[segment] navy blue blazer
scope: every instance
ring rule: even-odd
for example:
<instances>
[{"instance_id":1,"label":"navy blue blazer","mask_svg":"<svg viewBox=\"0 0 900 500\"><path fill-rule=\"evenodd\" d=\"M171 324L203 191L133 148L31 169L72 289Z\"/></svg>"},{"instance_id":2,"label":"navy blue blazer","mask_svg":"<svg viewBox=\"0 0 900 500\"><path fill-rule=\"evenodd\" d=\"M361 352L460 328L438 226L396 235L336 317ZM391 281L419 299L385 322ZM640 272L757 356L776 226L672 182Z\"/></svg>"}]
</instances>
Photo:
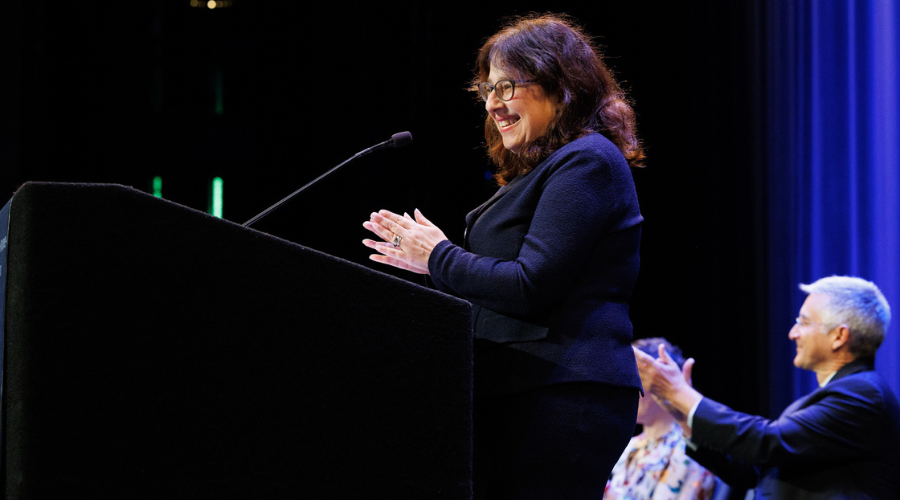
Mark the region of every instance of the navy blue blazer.
<instances>
[{"instance_id":1,"label":"navy blue blazer","mask_svg":"<svg viewBox=\"0 0 900 500\"><path fill-rule=\"evenodd\" d=\"M616 146L599 133L576 140L556 151L532 171L515 178L466 217L466 235L462 247L445 241L436 246L429 260L429 272L437 288L472 302L475 337L475 380L478 391L517 392L553 383L591 381L641 389L632 348L632 329L627 306L638 274L641 217L630 167Z\"/></svg>"},{"instance_id":2,"label":"navy blue blazer","mask_svg":"<svg viewBox=\"0 0 900 500\"><path fill-rule=\"evenodd\" d=\"M874 359L857 360L842 367L827 385L790 404L776 421L737 412L704 397L694 415L691 441L700 447L687 453L732 486L743 488L757 487L756 499L900 499L900 405L888 385L874 370Z\"/></svg>"}]
</instances>

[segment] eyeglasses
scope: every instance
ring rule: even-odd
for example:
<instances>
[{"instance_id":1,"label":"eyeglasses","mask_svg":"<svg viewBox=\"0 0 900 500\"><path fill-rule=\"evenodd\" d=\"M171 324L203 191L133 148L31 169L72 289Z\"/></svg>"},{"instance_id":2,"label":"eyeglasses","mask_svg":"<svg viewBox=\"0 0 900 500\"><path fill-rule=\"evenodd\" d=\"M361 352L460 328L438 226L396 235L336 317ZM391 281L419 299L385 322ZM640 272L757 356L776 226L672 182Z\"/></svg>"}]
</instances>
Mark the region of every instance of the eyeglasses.
<instances>
[{"instance_id":1,"label":"eyeglasses","mask_svg":"<svg viewBox=\"0 0 900 500\"><path fill-rule=\"evenodd\" d=\"M491 92L496 91L496 97L502 101L507 101L513 98L515 91L516 85L525 86L525 84L536 82L533 80L526 80L517 82L513 80L502 80L493 85L487 82L482 82L477 84L477 90L481 98L486 102L488 99Z\"/></svg>"},{"instance_id":2,"label":"eyeglasses","mask_svg":"<svg viewBox=\"0 0 900 500\"><path fill-rule=\"evenodd\" d=\"M829 325L825 323L813 322L808 320L800 317L796 317L795 320L795 325L801 328L809 327L813 325L821 325L825 326Z\"/></svg>"}]
</instances>

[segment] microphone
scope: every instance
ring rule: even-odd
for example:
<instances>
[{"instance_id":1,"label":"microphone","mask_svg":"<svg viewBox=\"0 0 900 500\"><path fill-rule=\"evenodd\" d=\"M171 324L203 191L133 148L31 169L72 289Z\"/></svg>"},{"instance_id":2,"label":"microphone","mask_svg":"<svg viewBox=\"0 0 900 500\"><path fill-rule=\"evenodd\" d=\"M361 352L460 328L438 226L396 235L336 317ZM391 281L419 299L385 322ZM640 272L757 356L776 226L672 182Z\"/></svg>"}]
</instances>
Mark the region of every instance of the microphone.
<instances>
[{"instance_id":1,"label":"microphone","mask_svg":"<svg viewBox=\"0 0 900 500\"><path fill-rule=\"evenodd\" d=\"M368 149L373 150L391 147L396 148L405 146L412 142L412 136L410 132L406 131L393 134L390 139ZM368 154L369 150L365 150L365 151L358 153L358 155Z\"/></svg>"},{"instance_id":2,"label":"microphone","mask_svg":"<svg viewBox=\"0 0 900 500\"><path fill-rule=\"evenodd\" d=\"M404 147L412 142L412 136L410 132L404 131L392 135L390 139L361 151L331 169L313 180L262 212L258 214L246 222L241 226L248 227L273 211L292 198L310 187L351 161L366 155L378 149Z\"/></svg>"},{"instance_id":3,"label":"microphone","mask_svg":"<svg viewBox=\"0 0 900 500\"><path fill-rule=\"evenodd\" d=\"M407 145L412 142L412 136L410 132L406 131L404 132L400 132L392 135L391 140L393 144L392 147L402 147Z\"/></svg>"}]
</instances>

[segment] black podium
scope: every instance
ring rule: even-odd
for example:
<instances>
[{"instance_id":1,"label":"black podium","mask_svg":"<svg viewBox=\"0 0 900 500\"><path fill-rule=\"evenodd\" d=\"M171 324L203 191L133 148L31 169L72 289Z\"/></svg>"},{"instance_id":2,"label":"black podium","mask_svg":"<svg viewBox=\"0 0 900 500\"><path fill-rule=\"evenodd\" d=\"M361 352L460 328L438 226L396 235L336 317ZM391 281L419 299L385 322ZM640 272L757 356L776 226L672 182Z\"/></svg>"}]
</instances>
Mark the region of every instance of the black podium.
<instances>
[{"instance_id":1,"label":"black podium","mask_svg":"<svg viewBox=\"0 0 900 500\"><path fill-rule=\"evenodd\" d=\"M2 477L6 499L268 499L348 499L363 498L426 499L471 498L471 332L469 303L119 185L28 183L18 190L8 205L8 235L0 231L0 280L5 286L2 388Z\"/></svg>"}]
</instances>

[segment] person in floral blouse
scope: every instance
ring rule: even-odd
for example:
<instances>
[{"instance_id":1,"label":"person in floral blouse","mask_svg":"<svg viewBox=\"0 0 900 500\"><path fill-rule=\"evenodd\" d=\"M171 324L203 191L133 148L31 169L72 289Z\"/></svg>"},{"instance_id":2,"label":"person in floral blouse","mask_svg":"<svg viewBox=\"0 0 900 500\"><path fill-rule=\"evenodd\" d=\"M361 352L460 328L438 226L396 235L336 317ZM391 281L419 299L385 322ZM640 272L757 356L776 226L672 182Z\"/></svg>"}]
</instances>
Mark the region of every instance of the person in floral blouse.
<instances>
[{"instance_id":1,"label":"person in floral blouse","mask_svg":"<svg viewBox=\"0 0 900 500\"><path fill-rule=\"evenodd\" d=\"M631 440L613 469L604 494L604 500L707 500L711 498L715 485L715 476L685 454L686 443L681 428L667 411L658 405L647 392L640 400L636 423L643 424L643 432ZM633 347L657 358L659 345L663 344L680 368L685 364L680 349L662 338L650 338L634 341Z\"/></svg>"}]
</instances>

